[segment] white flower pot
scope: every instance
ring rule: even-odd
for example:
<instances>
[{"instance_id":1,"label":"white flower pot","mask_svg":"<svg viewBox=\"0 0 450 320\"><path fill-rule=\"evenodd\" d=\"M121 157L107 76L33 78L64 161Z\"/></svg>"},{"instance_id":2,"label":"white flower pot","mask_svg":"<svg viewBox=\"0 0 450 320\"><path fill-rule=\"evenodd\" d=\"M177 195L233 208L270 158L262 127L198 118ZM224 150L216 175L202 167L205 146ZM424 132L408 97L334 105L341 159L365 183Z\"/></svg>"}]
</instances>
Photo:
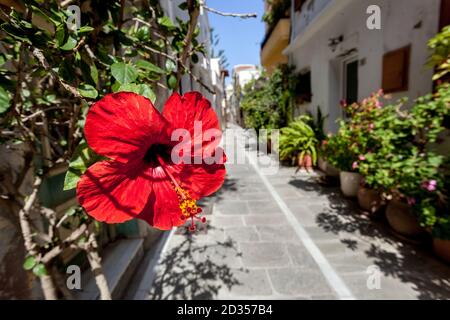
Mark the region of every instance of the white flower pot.
<instances>
[{"instance_id":1,"label":"white flower pot","mask_svg":"<svg viewBox=\"0 0 450 320\"><path fill-rule=\"evenodd\" d=\"M339 170L337 169L324 159L320 157L319 157L318 161L318 165L321 170L327 175L333 177L339 177Z\"/></svg>"},{"instance_id":2,"label":"white flower pot","mask_svg":"<svg viewBox=\"0 0 450 320\"><path fill-rule=\"evenodd\" d=\"M360 174L358 173L353 172L341 171L340 174L340 181L341 189L344 195L348 197L356 197L358 192L360 183L362 178Z\"/></svg>"}]
</instances>

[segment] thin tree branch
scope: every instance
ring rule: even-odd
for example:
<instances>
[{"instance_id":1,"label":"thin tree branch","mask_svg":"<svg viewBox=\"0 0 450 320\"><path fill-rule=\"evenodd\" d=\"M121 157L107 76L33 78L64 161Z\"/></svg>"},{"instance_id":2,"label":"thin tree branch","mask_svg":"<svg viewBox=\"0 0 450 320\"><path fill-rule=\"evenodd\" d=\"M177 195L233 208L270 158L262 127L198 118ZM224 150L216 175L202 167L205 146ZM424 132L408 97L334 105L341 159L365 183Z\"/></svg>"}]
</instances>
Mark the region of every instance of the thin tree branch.
<instances>
[{"instance_id":1,"label":"thin tree branch","mask_svg":"<svg viewBox=\"0 0 450 320\"><path fill-rule=\"evenodd\" d=\"M38 60L40 64L45 70L49 72L53 79L61 84L62 87L68 91L74 96L89 105L90 103L87 102L83 96L79 93L77 89L72 86L68 84L62 79L59 76L50 66L46 60L44 55L40 49L34 47L33 49L32 47L32 53L34 57Z\"/></svg>"},{"instance_id":2,"label":"thin tree branch","mask_svg":"<svg viewBox=\"0 0 450 320\"><path fill-rule=\"evenodd\" d=\"M188 57L190 51L190 47L193 39L200 11L197 5L196 0L187 0L188 7L189 19L189 23L186 37L184 41L184 47L178 62L180 67L185 64ZM177 91L180 85L181 80L182 76L182 70L178 70L177 75L177 82L174 91Z\"/></svg>"},{"instance_id":3,"label":"thin tree branch","mask_svg":"<svg viewBox=\"0 0 450 320\"><path fill-rule=\"evenodd\" d=\"M244 19L251 18L256 18L258 14L254 13L242 13L244 14L238 13L228 13L219 11L215 9L208 7L202 0L201 5L205 10L218 15L228 17L236 17Z\"/></svg>"},{"instance_id":4,"label":"thin tree branch","mask_svg":"<svg viewBox=\"0 0 450 320\"><path fill-rule=\"evenodd\" d=\"M33 240L33 234L31 228L30 220L29 216L31 209L36 201L40 185L41 185L42 181L41 177L36 177L33 186L33 190L30 196L27 198L23 207L19 212L19 219L23 237L24 239L25 247L31 255L35 256L39 253L36 249L36 244Z\"/></svg>"}]
</instances>

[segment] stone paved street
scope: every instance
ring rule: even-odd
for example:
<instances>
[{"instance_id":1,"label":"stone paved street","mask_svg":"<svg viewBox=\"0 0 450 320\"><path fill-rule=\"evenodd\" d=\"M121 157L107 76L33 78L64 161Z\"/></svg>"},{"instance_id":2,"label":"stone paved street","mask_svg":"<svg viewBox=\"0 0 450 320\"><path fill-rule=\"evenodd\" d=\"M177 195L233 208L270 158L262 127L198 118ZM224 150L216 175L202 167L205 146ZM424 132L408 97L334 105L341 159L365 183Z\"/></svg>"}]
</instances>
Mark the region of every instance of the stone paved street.
<instances>
[{"instance_id":1,"label":"stone paved street","mask_svg":"<svg viewBox=\"0 0 450 320\"><path fill-rule=\"evenodd\" d=\"M407 244L394 236L380 218L374 220L361 213L354 202L343 198L338 187L323 186L319 183L320 173L295 172L295 168L281 167L277 174L264 176L269 187L251 164L239 165L227 165L228 177L222 189L203 203L207 214L208 223L195 234L186 233L183 229L165 235L161 241L157 259L146 258L138 271L127 295L131 299L362 299L450 299L450 268L432 256L431 251L416 245ZM367 285L368 277L379 269L380 289L369 289Z\"/></svg>"}]
</instances>

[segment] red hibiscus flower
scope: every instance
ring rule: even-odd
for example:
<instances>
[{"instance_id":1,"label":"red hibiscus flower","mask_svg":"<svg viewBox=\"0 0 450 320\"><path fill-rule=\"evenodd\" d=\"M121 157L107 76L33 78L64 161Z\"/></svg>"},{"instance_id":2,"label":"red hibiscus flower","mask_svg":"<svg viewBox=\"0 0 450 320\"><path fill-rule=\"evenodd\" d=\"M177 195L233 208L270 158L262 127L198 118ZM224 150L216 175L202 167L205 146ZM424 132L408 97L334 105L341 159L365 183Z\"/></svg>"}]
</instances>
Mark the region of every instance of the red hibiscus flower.
<instances>
[{"instance_id":1,"label":"red hibiscus flower","mask_svg":"<svg viewBox=\"0 0 450 320\"><path fill-rule=\"evenodd\" d=\"M198 141L199 133L194 131L194 124L201 120L201 136L207 129L214 129L221 133L217 117L209 102L199 93L191 92L181 96L175 93L168 99L161 114L148 99L133 93L121 92L107 95L92 106L88 113L84 129L88 144L97 153L110 159L95 163L82 176L77 186L77 197L79 202L89 214L97 220L109 223L120 223L135 218L143 219L156 228L167 230L185 223L187 218L191 220L190 230L195 230L194 218L205 222L205 218L200 218L201 209L195 203L199 198L212 194L220 188L224 181L226 171L224 166L225 156L222 149L216 146L221 138L209 141L201 137L201 143L196 145L192 144L192 150L197 149L196 154L202 155L214 148L213 154L220 150L221 160L210 165L204 162L180 163L172 161L171 153L178 141L172 141L171 136L175 129L182 129L190 134L192 141Z\"/></svg>"}]
</instances>

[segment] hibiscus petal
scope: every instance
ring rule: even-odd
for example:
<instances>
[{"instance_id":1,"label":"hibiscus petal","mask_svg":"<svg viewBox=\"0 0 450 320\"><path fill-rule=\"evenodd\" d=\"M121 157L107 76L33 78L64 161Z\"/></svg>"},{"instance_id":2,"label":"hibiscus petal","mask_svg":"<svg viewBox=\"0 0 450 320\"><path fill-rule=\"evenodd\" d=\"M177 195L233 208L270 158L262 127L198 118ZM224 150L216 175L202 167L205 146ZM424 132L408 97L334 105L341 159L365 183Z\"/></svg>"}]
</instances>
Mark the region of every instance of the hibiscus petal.
<instances>
[{"instance_id":1,"label":"hibiscus petal","mask_svg":"<svg viewBox=\"0 0 450 320\"><path fill-rule=\"evenodd\" d=\"M77 197L79 202L89 214L97 220L109 223L119 223L127 221L138 216L142 211L148 202L152 191L152 182L150 177L146 173L143 162L134 161L129 164L124 164L114 161L102 161L94 164L83 174L77 186Z\"/></svg>"},{"instance_id":2,"label":"hibiscus petal","mask_svg":"<svg viewBox=\"0 0 450 320\"><path fill-rule=\"evenodd\" d=\"M199 92L190 92L181 96L177 93L172 94L165 104L163 111L163 115L171 124L174 129L183 129L189 131L189 139L184 138L179 142L179 146L189 143L191 146L190 156L195 157L200 160L193 160L197 163L200 163L202 159L212 154L219 144L222 136L218 119L216 114L209 101L203 97Z\"/></svg>"},{"instance_id":3,"label":"hibiscus petal","mask_svg":"<svg viewBox=\"0 0 450 320\"><path fill-rule=\"evenodd\" d=\"M218 190L223 185L226 174L226 170L224 164L213 164L209 165L205 164L194 164L190 165L182 164L169 167L169 170L174 173L175 176L179 178L181 186L182 187L189 191L190 194L193 199L199 199L212 194Z\"/></svg>"},{"instance_id":4,"label":"hibiscus petal","mask_svg":"<svg viewBox=\"0 0 450 320\"><path fill-rule=\"evenodd\" d=\"M173 93L166 102L163 111L163 116L171 123L174 128L183 128L189 130L193 137L194 121L202 121L202 130L205 131L212 128L220 130L219 122L216 114L209 101L198 92L189 92L181 96L177 93Z\"/></svg>"},{"instance_id":5,"label":"hibiscus petal","mask_svg":"<svg viewBox=\"0 0 450 320\"><path fill-rule=\"evenodd\" d=\"M163 167L157 167L152 169L151 168L152 184L152 189L153 191L151 195L150 200L137 218L144 220L152 226L162 230L169 230L185 223L185 221L180 219L181 215L181 211L179 207L179 201L176 193L169 179L162 168Z\"/></svg>"},{"instance_id":6,"label":"hibiscus petal","mask_svg":"<svg viewBox=\"0 0 450 320\"><path fill-rule=\"evenodd\" d=\"M164 144L170 142L170 136L167 134L169 125L165 119L147 98L141 96L134 93L126 92L121 92L107 95L93 105L89 110L84 128L87 141L89 145L94 151L103 156L123 162L127 162L134 158L143 158L146 152L153 143Z\"/></svg>"}]
</instances>

